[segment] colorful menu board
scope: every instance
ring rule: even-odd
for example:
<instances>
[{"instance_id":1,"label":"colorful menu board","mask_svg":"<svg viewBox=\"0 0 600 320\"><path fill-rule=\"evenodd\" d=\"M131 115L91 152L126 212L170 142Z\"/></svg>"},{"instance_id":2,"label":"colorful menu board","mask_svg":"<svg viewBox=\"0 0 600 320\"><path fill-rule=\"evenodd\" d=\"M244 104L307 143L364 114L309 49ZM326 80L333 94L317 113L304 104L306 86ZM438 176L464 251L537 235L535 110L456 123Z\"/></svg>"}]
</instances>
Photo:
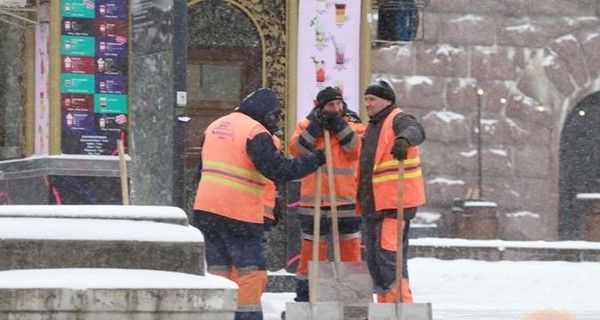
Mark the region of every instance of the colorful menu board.
<instances>
[{"instance_id":1,"label":"colorful menu board","mask_svg":"<svg viewBox=\"0 0 600 320\"><path fill-rule=\"evenodd\" d=\"M351 110L358 112L362 96L360 89L360 36L361 0L299 0L298 24L297 99L297 120L304 119L314 106L313 101L320 90L327 86L335 86L341 89L345 100Z\"/></svg>"},{"instance_id":2,"label":"colorful menu board","mask_svg":"<svg viewBox=\"0 0 600 320\"><path fill-rule=\"evenodd\" d=\"M118 0L61 0L61 73L60 80L62 120L62 154L113 155L117 154L117 140L122 139L126 142L128 119L128 60L129 40L128 1Z\"/></svg>"}]
</instances>

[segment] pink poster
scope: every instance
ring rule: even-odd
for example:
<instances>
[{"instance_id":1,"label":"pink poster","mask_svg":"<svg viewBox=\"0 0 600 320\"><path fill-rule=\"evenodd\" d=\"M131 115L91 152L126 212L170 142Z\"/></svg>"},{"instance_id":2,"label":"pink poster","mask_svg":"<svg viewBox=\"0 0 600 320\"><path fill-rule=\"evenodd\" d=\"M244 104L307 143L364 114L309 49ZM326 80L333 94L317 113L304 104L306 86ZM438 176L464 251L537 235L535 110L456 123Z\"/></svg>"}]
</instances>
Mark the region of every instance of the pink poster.
<instances>
[{"instance_id":1,"label":"pink poster","mask_svg":"<svg viewBox=\"0 0 600 320\"><path fill-rule=\"evenodd\" d=\"M35 73L35 101L34 124L35 128L34 133L34 155L49 155L49 98L48 94L49 90L49 57L48 50L49 24L36 24ZM47 4L40 6L40 10L47 10Z\"/></svg>"},{"instance_id":2,"label":"pink poster","mask_svg":"<svg viewBox=\"0 0 600 320\"><path fill-rule=\"evenodd\" d=\"M341 88L345 100L351 110L358 112L362 94L360 90L360 40L361 0L299 0L298 30L297 109L297 121L303 120L314 106L314 100L319 90L327 86L335 86Z\"/></svg>"}]
</instances>

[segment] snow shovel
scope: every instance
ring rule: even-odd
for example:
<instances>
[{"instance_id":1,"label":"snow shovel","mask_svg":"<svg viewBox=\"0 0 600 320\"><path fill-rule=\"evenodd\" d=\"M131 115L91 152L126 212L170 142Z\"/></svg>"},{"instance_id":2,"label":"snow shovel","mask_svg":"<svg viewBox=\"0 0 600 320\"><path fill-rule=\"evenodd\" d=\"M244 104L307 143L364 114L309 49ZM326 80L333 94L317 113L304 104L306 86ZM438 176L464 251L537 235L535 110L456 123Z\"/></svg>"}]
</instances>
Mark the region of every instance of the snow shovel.
<instances>
[{"instance_id":1,"label":"snow shovel","mask_svg":"<svg viewBox=\"0 0 600 320\"><path fill-rule=\"evenodd\" d=\"M313 237L312 260L309 264L309 302L294 302L286 304L286 312L285 319L302 320L344 320L343 305L338 302L318 302L318 295L317 288L319 268L318 269L320 236L321 204L322 176L321 167L316 170L316 185L313 221Z\"/></svg>"},{"instance_id":2,"label":"snow shovel","mask_svg":"<svg viewBox=\"0 0 600 320\"><path fill-rule=\"evenodd\" d=\"M331 205L332 239L334 258L333 262L318 262L318 269L317 288L319 300L322 301L333 300L341 302L346 306L350 305L363 307L364 316L366 316L368 303L372 301L372 281L365 262L341 262L340 241L335 185L330 132L327 130L324 131L326 162L328 177L329 195ZM346 308L347 312L357 308ZM354 312L360 312L358 309Z\"/></svg>"},{"instance_id":3,"label":"snow shovel","mask_svg":"<svg viewBox=\"0 0 600 320\"><path fill-rule=\"evenodd\" d=\"M368 319L376 320L432 320L432 308L430 303L408 303L404 304L402 301L402 288L403 260L403 249L402 251L403 239L404 203L404 181L404 161L399 161L398 175L397 216L397 243L396 266L396 271L397 291L395 303L371 303L369 306Z\"/></svg>"}]
</instances>

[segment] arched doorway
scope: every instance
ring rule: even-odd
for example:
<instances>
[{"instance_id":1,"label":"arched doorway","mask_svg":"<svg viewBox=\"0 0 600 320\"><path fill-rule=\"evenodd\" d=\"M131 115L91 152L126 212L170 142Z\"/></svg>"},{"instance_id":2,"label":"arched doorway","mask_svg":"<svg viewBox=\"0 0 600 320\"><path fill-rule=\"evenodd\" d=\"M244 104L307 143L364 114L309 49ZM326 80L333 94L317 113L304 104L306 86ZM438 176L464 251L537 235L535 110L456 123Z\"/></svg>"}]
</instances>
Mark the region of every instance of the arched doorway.
<instances>
[{"instance_id":1,"label":"arched doorway","mask_svg":"<svg viewBox=\"0 0 600 320\"><path fill-rule=\"evenodd\" d=\"M576 201L576 194L581 193L595 193L600 192L600 148L599 144L600 138L600 91L588 96L576 105L565 122L560 143L560 197L559 230L560 237L565 240L577 240L583 238L583 228L584 220L582 209Z\"/></svg>"},{"instance_id":2,"label":"arched doorway","mask_svg":"<svg viewBox=\"0 0 600 320\"><path fill-rule=\"evenodd\" d=\"M246 95L263 85L262 50L262 41L256 26L247 14L238 7L228 2L217 0L191 1L188 10L188 35L187 88L188 99L187 112L191 119L187 128L186 164L190 167L194 167L197 163L199 155L199 146L201 135L206 126L216 119L232 111Z\"/></svg>"}]
</instances>

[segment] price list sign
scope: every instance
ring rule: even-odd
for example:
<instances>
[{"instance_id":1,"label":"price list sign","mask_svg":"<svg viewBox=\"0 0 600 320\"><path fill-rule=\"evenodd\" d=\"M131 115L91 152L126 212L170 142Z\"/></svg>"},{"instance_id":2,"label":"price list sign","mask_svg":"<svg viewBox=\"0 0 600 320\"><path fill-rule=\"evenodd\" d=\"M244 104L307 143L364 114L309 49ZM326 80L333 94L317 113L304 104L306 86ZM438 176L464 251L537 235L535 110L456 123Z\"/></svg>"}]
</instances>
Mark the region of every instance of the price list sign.
<instances>
[{"instance_id":1,"label":"price list sign","mask_svg":"<svg viewBox=\"0 0 600 320\"><path fill-rule=\"evenodd\" d=\"M117 151L117 140L122 139L126 142L128 118L128 60L129 40L128 1L118 0L61 0L61 74L60 78L62 121L62 154L115 155Z\"/></svg>"},{"instance_id":2,"label":"price list sign","mask_svg":"<svg viewBox=\"0 0 600 320\"><path fill-rule=\"evenodd\" d=\"M298 13L297 74L297 119L304 119L314 106L313 101L320 90L328 86L338 87L351 110L358 112L362 94L359 90L360 84L360 48L361 0L300 0Z\"/></svg>"}]
</instances>

